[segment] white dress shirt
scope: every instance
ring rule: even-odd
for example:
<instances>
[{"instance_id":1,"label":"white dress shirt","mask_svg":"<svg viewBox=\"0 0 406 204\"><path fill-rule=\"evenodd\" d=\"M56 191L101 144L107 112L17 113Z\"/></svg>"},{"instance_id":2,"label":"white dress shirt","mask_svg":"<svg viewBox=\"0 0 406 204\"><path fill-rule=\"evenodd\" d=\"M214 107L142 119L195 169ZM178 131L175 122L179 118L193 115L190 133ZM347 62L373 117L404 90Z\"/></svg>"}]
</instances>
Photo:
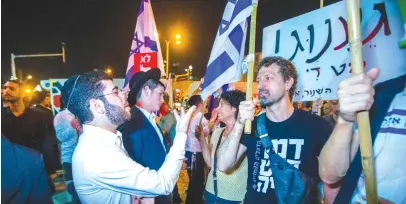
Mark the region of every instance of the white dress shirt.
<instances>
[{"instance_id":1,"label":"white dress shirt","mask_svg":"<svg viewBox=\"0 0 406 204\"><path fill-rule=\"evenodd\" d=\"M156 131L160 139L161 143L162 144L165 151L167 151L165 145L164 146L163 136L160 129L159 128L157 124L155 119L156 117L157 116L153 113L150 113L144 109L140 108L142 107L137 106L140 110L147 118Z\"/></svg>"},{"instance_id":2,"label":"white dress shirt","mask_svg":"<svg viewBox=\"0 0 406 204\"><path fill-rule=\"evenodd\" d=\"M79 137L79 141L72 158L72 164L73 178L76 190L82 203L88 203L95 204L102 203L123 204L132 203L132 199L133 195L144 197L152 197L160 195L169 195L177 181L184 157L185 151L185 144L187 135L184 133L177 133L174 143L161 168L157 171L144 167L131 159L128 155L123 146L121 132L115 134L99 127L83 125L83 134Z\"/></svg>"}]
</instances>

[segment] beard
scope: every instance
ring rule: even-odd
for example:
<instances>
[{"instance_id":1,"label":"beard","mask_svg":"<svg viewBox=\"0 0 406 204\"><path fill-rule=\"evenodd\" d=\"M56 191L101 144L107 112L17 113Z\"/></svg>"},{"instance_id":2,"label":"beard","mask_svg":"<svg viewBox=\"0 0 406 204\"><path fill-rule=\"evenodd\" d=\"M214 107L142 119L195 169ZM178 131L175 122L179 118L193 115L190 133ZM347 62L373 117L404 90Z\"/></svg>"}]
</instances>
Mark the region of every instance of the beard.
<instances>
[{"instance_id":1,"label":"beard","mask_svg":"<svg viewBox=\"0 0 406 204\"><path fill-rule=\"evenodd\" d=\"M8 94L4 94L6 95L2 95L2 98L4 102L13 103L17 102L19 99L19 97L10 95Z\"/></svg>"},{"instance_id":2,"label":"beard","mask_svg":"<svg viewBox=\"0 0 406 204\"><path fill-rule=\"evenodd\" d=\"M259 101L262 108L265 108L270 107L277 103L281 101L284 96L283 94L279 96L275 97L272 97L269 92L269 91L262 89L260 89L259 92L259 96L260 100Z\"/></svg>"},{"instance_id":3,"label":"beard","mask_svg":"<svg viewBox=\"0 0 406 204\"><path fill-rule=\"evenodd\" d=\"M114 105L110 103L106 100L104 100L106 112L106 115L108 119L112 124L116 125L120 125L130 119L130 113L123 108L120 107L116 105Z\"/></svg>"}]
</instances>

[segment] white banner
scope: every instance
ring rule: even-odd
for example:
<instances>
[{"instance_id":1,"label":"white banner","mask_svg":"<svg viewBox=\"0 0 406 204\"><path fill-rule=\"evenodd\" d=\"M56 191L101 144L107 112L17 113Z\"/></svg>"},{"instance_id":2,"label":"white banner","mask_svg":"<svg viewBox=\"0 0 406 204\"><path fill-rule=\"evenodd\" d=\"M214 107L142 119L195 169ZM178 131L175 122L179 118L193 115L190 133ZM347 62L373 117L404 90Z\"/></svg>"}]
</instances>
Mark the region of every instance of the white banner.
<instances>
[{"instance_id":1,"label":"white banner","mask_svg":"<svg viewBox=\"0 0 406 204\"><path fill-rule=\"evenodd\" d=\"M337 86L341 80L351 75L351 68L347 29L346 1L341 1L326 7L273 25L263 29L263 57L270 56L281 56L292 61L297 69L298 73L298 84L295 95L294 101L309 101L318 99L331 100L337 98ZM361 24L362 30L364 64L368 70L376 66L382 70L375 84L406 74L406 50L398 49L398 41L404 36L403 24L398 5L396 0L361 0L361 6L362 20Z\"/></svg>"}]
</instances>

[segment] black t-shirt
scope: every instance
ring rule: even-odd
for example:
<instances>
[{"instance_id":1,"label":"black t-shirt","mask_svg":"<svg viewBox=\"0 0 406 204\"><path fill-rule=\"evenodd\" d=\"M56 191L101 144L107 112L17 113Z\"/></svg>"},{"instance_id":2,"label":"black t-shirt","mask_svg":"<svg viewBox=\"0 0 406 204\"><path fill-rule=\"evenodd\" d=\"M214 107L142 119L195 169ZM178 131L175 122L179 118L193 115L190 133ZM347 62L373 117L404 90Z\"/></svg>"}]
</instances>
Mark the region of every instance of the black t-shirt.
<instances>
[{"instance_id":1,"label":"black t-shirt","mask_svg":"<svg viewBox=\"0 0 406 204\"><path fill-rule=\"evenodd\" d=\"M36 150L42 152L41 149L42 142L47 131L46 126L46 122L42 114L30 108L25 108L24 113L17 117L13 114L9 108L4 108L2 114L1 126L2 126L1 130L5 137L9 139L11 142Z\"/></svg>"},{"instance_id":2,"label":"black t-shirt","mask_svg":"<svg viewBox=\"0 0 406 204\"><path fill-rule=\"evenodd\" d=\"M332 127L321 117L304 111L295 109L291 117L284 121L280 122L272 122L267 117L266 122L267 130L274 146L275 151L282 157L292 164L302 172L320 182L318 171L318 156L323 146L332 132ZM253 203L257 204L268 203L277 203L274 190L274 184L272 174L270 167L269 155L265 151L259 138L253 135L243 135L241 143L247 147L248 167L248 172L247 191L244 202L249 204ZM314 192L317 186L314 186ZM256 122L254 120L253 127Z\"/></svg>"}]
</instances>

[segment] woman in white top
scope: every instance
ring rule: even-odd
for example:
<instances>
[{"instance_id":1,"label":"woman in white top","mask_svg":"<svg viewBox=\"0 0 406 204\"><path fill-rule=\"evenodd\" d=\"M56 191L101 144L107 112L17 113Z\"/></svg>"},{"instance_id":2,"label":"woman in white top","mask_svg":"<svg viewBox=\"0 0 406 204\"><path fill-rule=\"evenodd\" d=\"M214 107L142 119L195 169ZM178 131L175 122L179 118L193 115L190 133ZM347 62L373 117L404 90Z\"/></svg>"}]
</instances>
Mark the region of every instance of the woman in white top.
<instances>
[{"instance_id":1,"label":"woman in white top","mask_svg":"<svg viewBox=\"0 0 406 204\"><path fill-rule=\"evenodd\" d=\"M208 176L204 194L207 204L216 203L223 204L240 203L244 198L246 192L247 168L247 160L245 156L241 158L238 164L231 170L225 173L219 171L216 167L215 162L217 162L216 156L223 153L229 142L227 137L233 128L236 121L240 102L245 100L245 93L237 90L233 91L228 91L223 93L218 107L217 106L218 117L219 121L225 124L225 127L221 127L215 128L209 141L207 144L204 134L197 134L197 136L201 145L203 155L205 162L211 170ZM200 133L202 131L196 131L196 133Z\"/></svg>"}]
</instances>

